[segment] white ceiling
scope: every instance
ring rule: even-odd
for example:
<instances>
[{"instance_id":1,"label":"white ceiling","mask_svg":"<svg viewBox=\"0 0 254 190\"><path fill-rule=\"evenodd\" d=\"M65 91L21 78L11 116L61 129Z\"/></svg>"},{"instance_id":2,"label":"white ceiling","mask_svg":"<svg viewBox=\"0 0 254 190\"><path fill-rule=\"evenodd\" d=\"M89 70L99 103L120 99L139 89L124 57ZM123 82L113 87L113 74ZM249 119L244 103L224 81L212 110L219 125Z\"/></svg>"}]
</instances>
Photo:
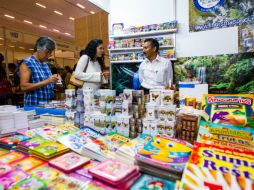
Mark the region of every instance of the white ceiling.
<instances>
[{"instance_id":1,"label":"white ceiling","mask_svg":"<svg viewBox=\"0 0 254 190\"><path fill-rule=\"evenodd\" d=\"M44 35L50 36L56 39L72 42L74 41L74 21L69 19L69 17L78 18L92 14L89 11L97 12L102 10L87 0L0 0L0 27L4 27L8 28L27 32L31 34L40 35ZM36 5L36 2L46 6L46 9ZM15 19L8 18L4 16L5 14L10 15L15 17ZM86 8L84 10L76 5L78 3L82 5ZM24 22L24 20L31 21L33 24L28 24ZM64 14L63 15L59 15L53 12L58 11ZM38 25L46 26L47 28L42 28ZM53 31L53 29L60 30L57 32ZM70 35L64 34L69 33Z\"/></svg>"}]
</instances>

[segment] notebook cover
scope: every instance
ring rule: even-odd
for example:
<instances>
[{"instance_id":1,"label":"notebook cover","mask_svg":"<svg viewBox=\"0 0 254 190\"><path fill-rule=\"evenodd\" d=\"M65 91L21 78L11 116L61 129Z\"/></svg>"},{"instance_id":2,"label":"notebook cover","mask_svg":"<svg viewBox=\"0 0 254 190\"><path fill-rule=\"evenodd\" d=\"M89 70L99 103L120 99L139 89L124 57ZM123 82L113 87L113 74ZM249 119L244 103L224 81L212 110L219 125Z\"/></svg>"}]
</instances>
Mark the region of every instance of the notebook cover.
<instances>
[{"instance_id":1,"label":"notebook cover","mask_svg":"<svg viewBox=\"0 0 254 190\"><path fill-rule=\"evenodd\" d=\"M153 190L157 189L164 190L173 190L175 186L175 182L170 181L162 178L151 176L152 175L143 174L136 182L131 188L130 190L135 190L140 189L145 190L149 190L153 189Z\"/></svg>"},{"instance_id":2,"label":"notebook cover","mask_svg":"<svg viewBox=\"0 0 254 190\"><path fill-rule=\"evenodd\" d=\"M10 166L6 164L0 162L0 177L4 175L13 170L14 169Z\"/></svg>"},{"instance_id":3,"label":"notebook cover","mask_svg":"<svg viewBox=\"0 0 254 190\"><path fill-rule=\"evenodd\" d=\"M17 168L15 169L19 169L25 172L26 172L43 164L44 164L46 163L42 160L35 157L30 156L26 158L19 161L15 162L12 164L11 165L11 166Z\"/></svg>"},{"instance_id":4,"label":"notebook cover","mask_svg":"<svg viewBox=\"0 0 254 190\"><path fill-rule=\"evenodd\" d=\"M133 174L131 173L135 173L137 170L137 168L132 165L123 163L112 159L110 159L108 160L103 162L94 167L89 169L89 171L92 175L96 175L96 177L100 177L100 179L108 182L109 183L117 185L118 184L127 176Z\"/></svg>"},{"instance_id":5,"label":"notebook cover","mask_svg":"<svg viewBox=\"0 0 254 190\"><path fill-rule=\"evenodd\" d=\"M49 161L49 164L67 173L69 173L78 168L82 166L90 161L90 159L79 155L77 153L71 152L66 154L65 154Z\"/></svg>"},{"instance_id":6,"label":"notebook cover","mask_svg":"<svg viewBox=\"0 0 254 190\"><path fill-rule=\"evenodd\" d=\"M28 178L21 181L17 183L10 188L8 189L11 190L41 190L46 189L47 186L46 183L42 180L38 178L32 177L30 178Z\"/></svg>"},{"instance_id":7,"label":"notebook cover","mask_svg":"<svg viewBox=\"0 0 254 190\"><path fill-rule=\"evenodd\" d=\"M30 176L26 173L20 170L14 170L14 171L7 173L4 177L3 175L0 179L0 184L2 184L3 185L5 189L7 189L13 185L14 184L20 181L21 181L26 178Z\"/></svg>"},{"instance_id":8,"label":"notebook cover","mask_svg":"<svg viewBox=\"0 0 254 190\"><path fill-rule=\"evenodd\" d=\"M27 157L28 156L24 154L16 151L11 151L1 156L0 157L1 162L4 163L9 164L16 161L20 160Z\"/></svg>"}]
</instances>

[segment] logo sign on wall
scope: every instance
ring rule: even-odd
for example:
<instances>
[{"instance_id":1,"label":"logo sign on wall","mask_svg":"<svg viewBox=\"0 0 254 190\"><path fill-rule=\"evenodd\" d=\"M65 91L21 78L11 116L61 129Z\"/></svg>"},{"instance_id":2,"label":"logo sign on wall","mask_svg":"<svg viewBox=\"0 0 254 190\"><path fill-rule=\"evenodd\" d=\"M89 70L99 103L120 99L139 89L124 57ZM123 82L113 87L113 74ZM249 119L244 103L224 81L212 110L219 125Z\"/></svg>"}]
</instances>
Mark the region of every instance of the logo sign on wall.
<instances>
[{"instance_id":1,"label":"logo sign on wall","mask_svg":"<svg viewBox=\"0 0 254 190\"><path fill-rule=\"evenodd\" d=\"M254 23L254 5L253 0L189 0L189 15L190 31L194 32L215 29L219 28L239 26L244 25L248 25Z\"/></svg>"},{"instance_id":2,"label":"logo sign on wall","mask_svg":"<svg viewBox=\"0 0 254 190\"><path fill-rule=\"evenodd\" d=\"M209 12L214 10L215 8L224 4L224 0L194 0L194 4L197 9L203 12Z\"/></svg>"}]
</instances>

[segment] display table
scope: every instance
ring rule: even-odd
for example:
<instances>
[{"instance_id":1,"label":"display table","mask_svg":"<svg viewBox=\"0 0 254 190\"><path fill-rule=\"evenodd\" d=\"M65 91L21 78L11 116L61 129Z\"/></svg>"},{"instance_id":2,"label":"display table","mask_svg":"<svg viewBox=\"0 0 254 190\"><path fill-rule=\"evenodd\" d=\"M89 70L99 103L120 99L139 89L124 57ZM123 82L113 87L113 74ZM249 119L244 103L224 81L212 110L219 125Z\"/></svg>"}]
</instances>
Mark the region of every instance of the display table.
<instances>
[{"instance_id":1,"label":"display table","mask_svg":"<svg viewBox=\"0 0 254 190\"><path fill-rule=\"evenodd\" d=\"M57 115L65 115L65 111L66 111L65 109L49 108L34 107L32 106L25 106L24 109L26 111L35 110L37 115L48 113L48 114Z\"/></svg>"}]
</instances>

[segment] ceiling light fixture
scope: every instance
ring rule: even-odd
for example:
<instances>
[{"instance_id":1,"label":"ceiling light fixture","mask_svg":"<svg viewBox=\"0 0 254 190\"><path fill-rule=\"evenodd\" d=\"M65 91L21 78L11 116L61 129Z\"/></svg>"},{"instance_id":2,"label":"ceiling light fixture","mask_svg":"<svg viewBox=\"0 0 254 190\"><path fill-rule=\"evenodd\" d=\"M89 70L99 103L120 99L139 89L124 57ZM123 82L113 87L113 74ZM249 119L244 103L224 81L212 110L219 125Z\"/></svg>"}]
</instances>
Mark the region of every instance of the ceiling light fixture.
<instances>
[{"instance_id":1,"label":"ceiling light fixture","mask_svg":"<svg viewBox=\"0 0 254 190\"><path fill-rule=\"evenodd\" d=\"M0 38L0 40L3 40L3 38Z\"/></svg>"},{"instance_id":2,"label":"ceiling light fixture","mask_svg":"<svg viewBox=\"0 0 254 190\"><path fill-rule=\"evenodd\" d=\"M55 10L54 13L59 14L57 15L62 15L64 14L60 12Z\"/></svg>"},{"instance_id":3,"label":"ceiling light fixture","mask_svg":"<svg viewBox=\"0 0 254 190\"><path fill-rule=\"evenodd\" d=\"M72 34L66 33L65 34L69 36Z\"/></svg>"},{"instance_id":4,"label":"ceiling light fixture","mask_svg":"<svg viewBox=\"0 0 254 190\"><path fill-rule=\"evenodd\" d=\"M57 32L61 32L59 30L55 29L53 29L53 31Z\"/></svg>"},{"instance_id":5,"label":"ceiling light fixture","mask_svg":"<svg viewBox=\"0 0 254 190\"><path fill-rule=\"evenodd\" d=\"M73 17L69 17L70 20L74 20L74 18Z\"/></svg>"},{"instance_id":6,"label":"ceiling light fixture","mask_svg":"<svg viewBox=\"0 0 254 190\"><path fill-rule=\"evenodd\" d=\"M3 44L0 44L1 47Z\"/></svg>"},{"instance_id":7,"label":"ceiling light fixture","mask_svg":"<svg viewBox=\"0 0 254 190\"><path fill-rule=\"evenodd\" d=\"M32 22L27 20L24 20L25 23L32 24Z\"/></svg>"},{"instance_id":8,"label":"ceiling light fixture","mask_svg":"<svg viewBox=\"0 0 254 190\"><path fill-rule=\"evenodd\" d=\"M33 51L35 49L30 48L29 50Z\"/></svg>"},{"instance_id":9,"label":"ceiling light fixture","mask_svg":"<svg viewBox=\"0 0 254 190\"><path fill-rule=\"evenodd\" d=\"M12 19L16 19L14 18L16 17L6 14L4 16Z\"/></svg>"},{"instance_id":10,"label":"ceiling light fixture","mask_svg":"<svg viewBox=\"0 0 254 190\"><path fill-rule=\"evenodd\" d=\"M18 47L21 49L26 49L23 47Z\"/></svg>"},{"instance_id":11,"label":"ceiling light fixture","mask_svg":"<svg viewBox=\"0 0 254 190\"><path fill-rule=\"evenodd\" d=\"M95 12L94 11L90 11L91 14L95 14Z\"/></svg>"},{"instance_id":12,"label":"ceiling light fixture","mask_svg":"<svg viewBox=\"0 0 254 190\"><path fill-rule=\"evenodd\" d=\"M78 3L76 5L81 8L84 9L86 8L82 5Z\"/></svg>"},{"instance_id":13,"label":"ceiling light fixture","mask_svg":"<svg viewBox=\"0 0 254 190\"><path fill-rule=\"evenodd\" d=\"M15 46L10 45L9 47L14 48Z\"/></svg>"},{"instance_id":14,"label":"ceiling light fixture","mask_svg":"<svg viewBox=\"0 0 254 190\"><path fill-rule=\"evenodd\" d=\"M43 25L38 25L42 28L47 28L47 27Z\"/></svg>"},{"instance_id":15,"label":"ceiling light fixture","mask_svg":"<svg viewBox=\"0 0 254 190\"><path fill-rule=\"evenodd\" d=\"M36 3L36 5L42 7L42 8L46 8L46 6L39 3Z\"/></svg>"}]
</instances>

